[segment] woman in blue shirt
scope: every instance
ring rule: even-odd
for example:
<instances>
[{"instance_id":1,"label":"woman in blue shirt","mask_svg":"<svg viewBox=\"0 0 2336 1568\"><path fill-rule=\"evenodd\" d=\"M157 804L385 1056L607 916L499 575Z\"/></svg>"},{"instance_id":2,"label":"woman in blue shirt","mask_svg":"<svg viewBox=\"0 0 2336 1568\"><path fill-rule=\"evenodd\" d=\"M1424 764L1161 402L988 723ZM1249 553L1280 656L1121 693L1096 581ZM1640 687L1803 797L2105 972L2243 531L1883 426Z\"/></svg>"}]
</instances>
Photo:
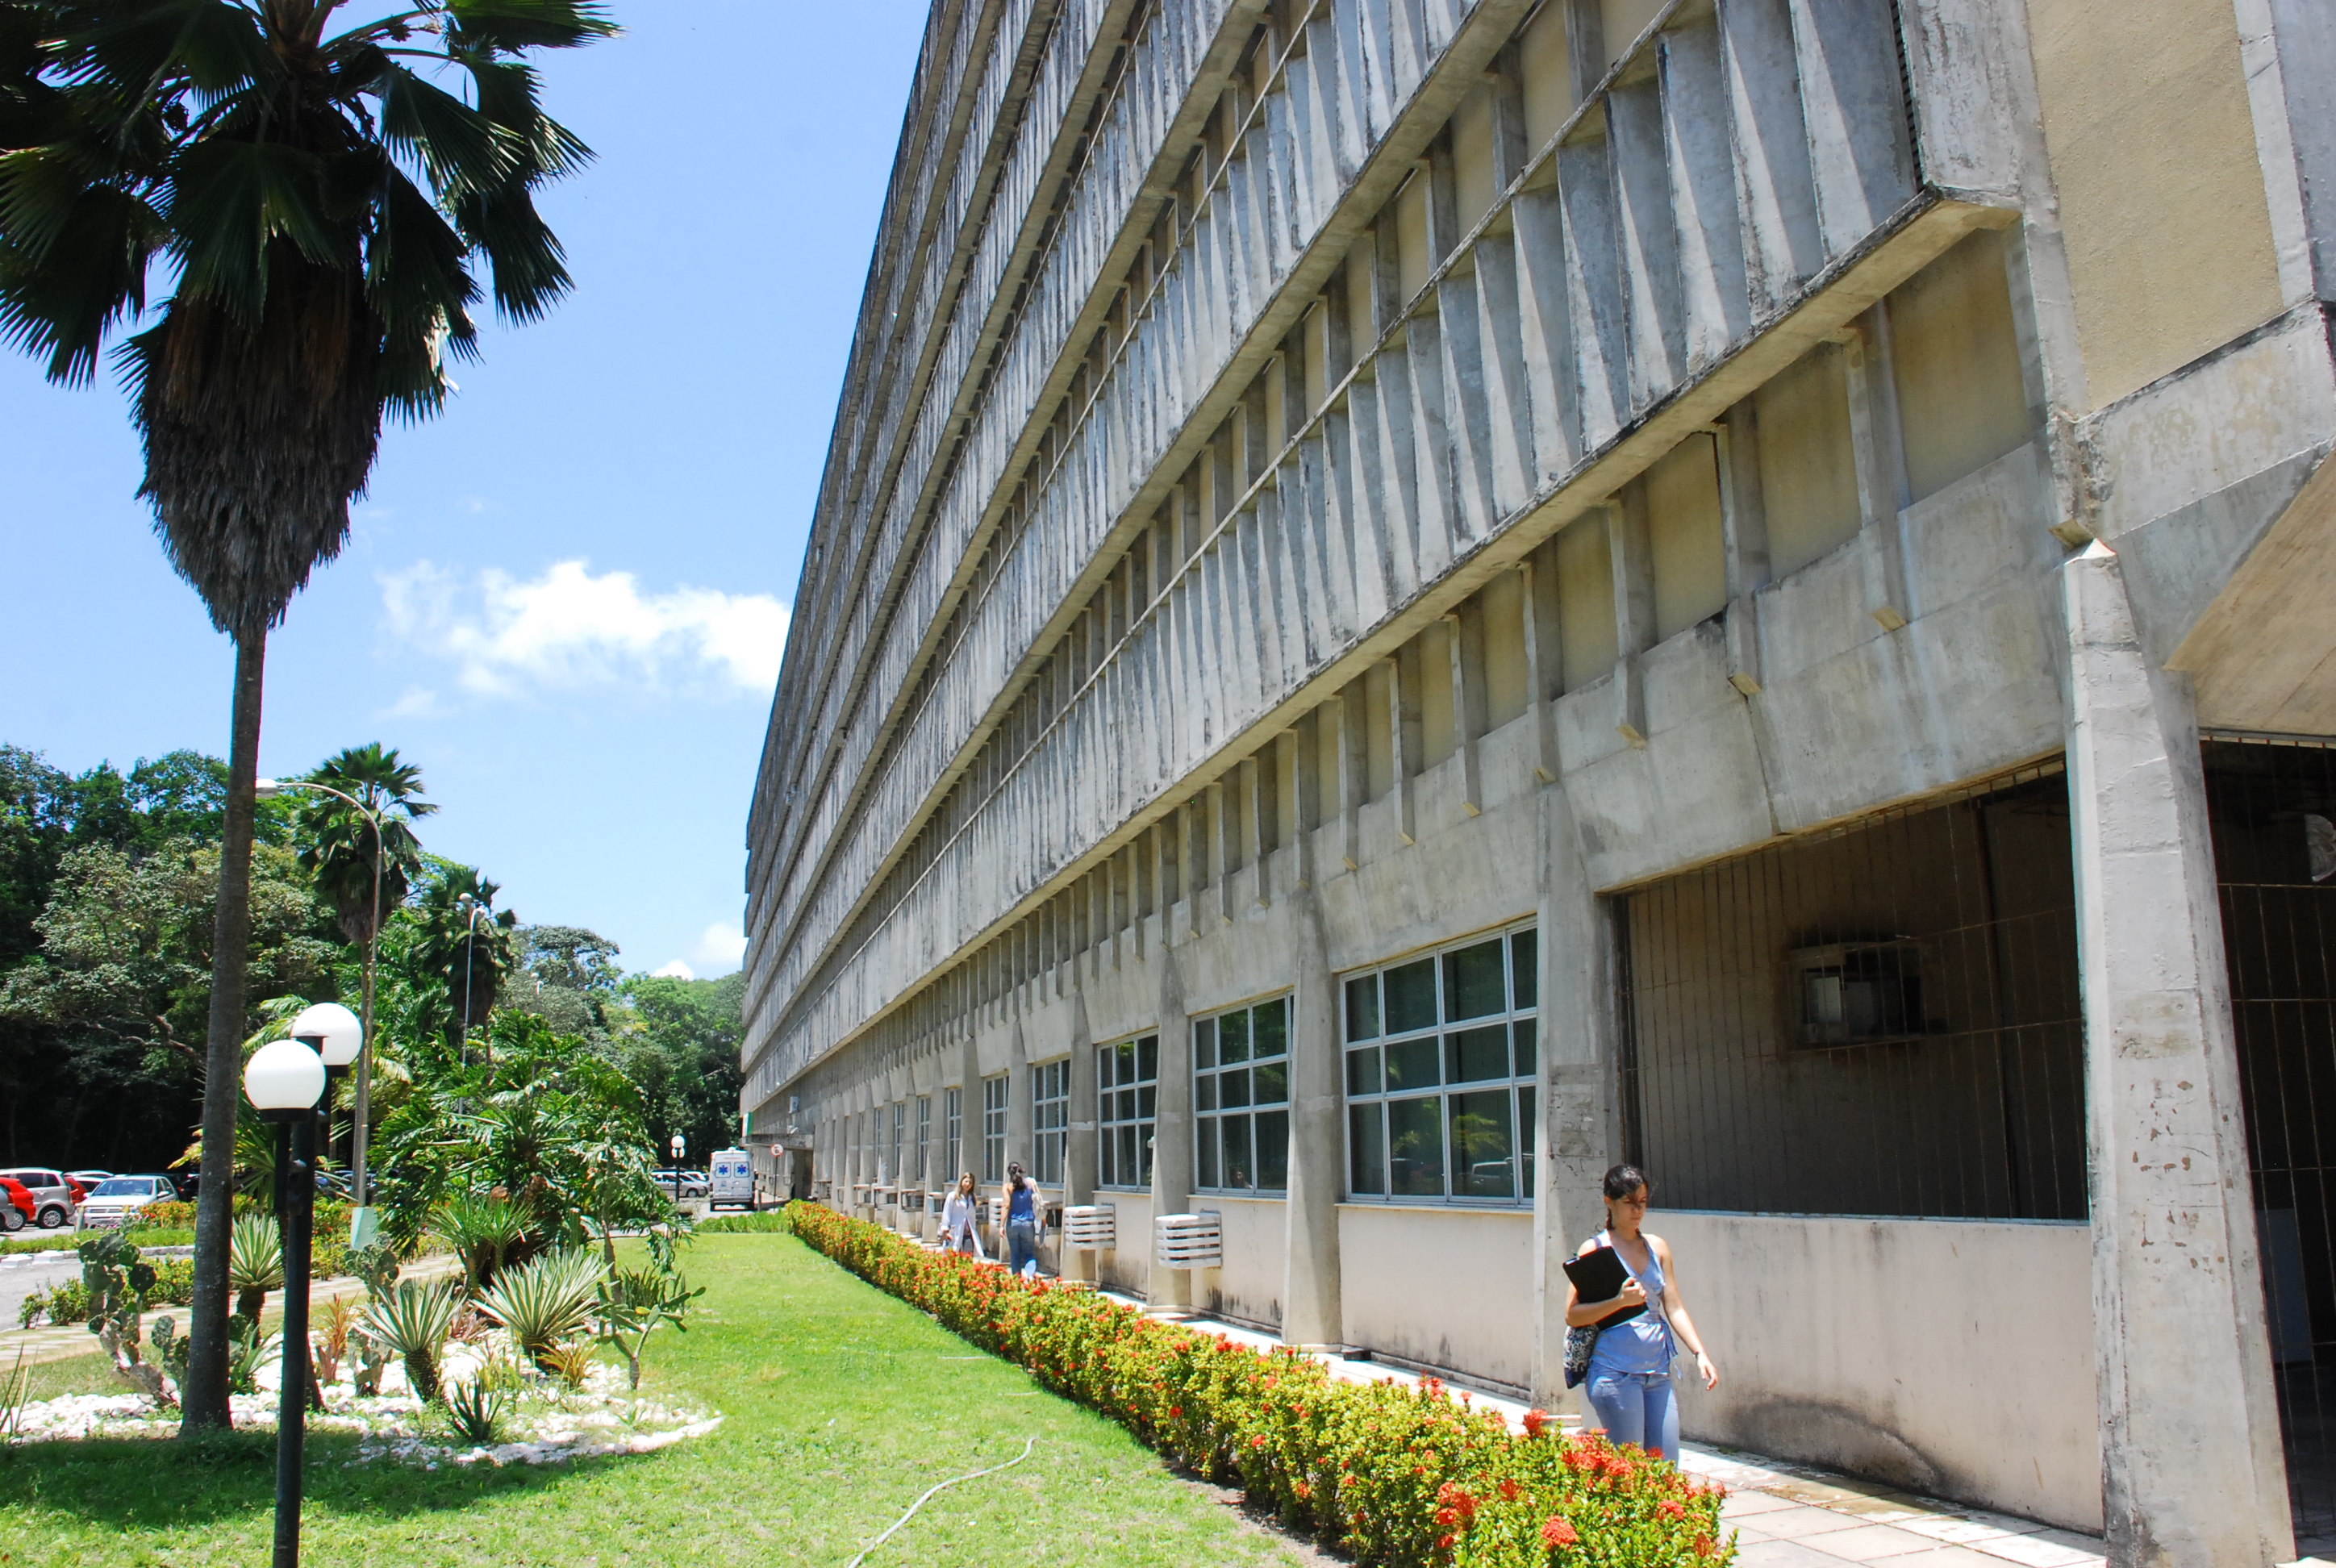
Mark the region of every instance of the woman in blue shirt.
<instances>
[{"instance_id":1,"label":"woman in blue shirt","mask_svg":"<svg viewBox=\"0 0 2336 1568\"><path fill-rule=\"evenodd\" d=\"M1027 1177L1022 1164L1011 1163L1004 1193L1006 1224L1009 1266L1015 1272L1035 1272L1044 1220L1039 1203L1040 1192L1037 1184Z\"/></svg>"},{"instance_id":2,"label":"woman in blue shirt","mask_svg":"<svg viewBox=\"0 0 2336 1568\"><path fill-rule=\"evenodd\" d=\"M1639 1167L1623 1164L1608 1171L1602 1183L1610 1226L1581 1248L1581 1256L1611 1244L1629 1271L1620 1293L1609 1300L1583 1303L1570 1284L1565 1319L1570 1328L1591 1325L1632 1308L1644 1309L1625 1321L1602 1326L1582 1387L1591 1413L1615 1444L1632 1444L1676 1462L1678 1446L1678 1415L1669 1372L1679 1342L1693 1354L1707 1388L1716 1388L1719 1374L1703 1347L1679 1289L1676 1267L1669 1244L1641 1228L1648 1206L1649 1183Z\"/></svg>"}]
</instances>

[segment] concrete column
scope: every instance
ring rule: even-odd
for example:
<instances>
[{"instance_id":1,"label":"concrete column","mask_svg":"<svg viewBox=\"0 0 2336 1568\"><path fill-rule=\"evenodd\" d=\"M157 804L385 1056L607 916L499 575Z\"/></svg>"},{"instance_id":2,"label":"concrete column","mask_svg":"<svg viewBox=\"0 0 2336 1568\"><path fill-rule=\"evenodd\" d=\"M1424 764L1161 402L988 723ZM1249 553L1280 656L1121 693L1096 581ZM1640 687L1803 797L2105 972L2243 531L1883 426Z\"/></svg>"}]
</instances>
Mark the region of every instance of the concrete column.
<instances>
[{"instance_id":1,"label":"concrete column","mask_svg":"<svg viewBox=\"0 0 2336 1568\"><path fill-rule=\"evenodd\" d=\"M1160 1044L1153 1168L1153 1214L1187 1213L1193 1174L1193 1130L1192 1119L1192 1066L1190 1021L1185 1013L1179 955L1175 949L1163 947L1161 956L1162 978L1156 1015ZM1190 1308L1193 1298L1191 1271L1164 1269L1154 1263L1150 1264L1148 1295L1153 1307ZM1152 1238L1139 1238L1148 1260L1153 1256Z\"/></svg>"},{"instance_id":2,"label":"concrete column","mask_svg":"<svg viewBox=\"0 0 2336 1568\"><path fill-rule=\"evenodd\" d=\"M2152 669L2143 657L2117 557L2097 542L2061 570L2070 646L2068 758L2085 1031L2097 1366L2109 1559L2118 1568L2205 1563L2255 1568L2293 1556L2254 1227L2235 1047L2195 712L2184 677Z\"/></svg>"},{"instance_id":3,"label":"concrete column","mask_svg":"<svg viewBox=\"0 0 2336 1568\"><path fill-rule=\"evenodd\" d=\"M1343 1331L1338 1203L1342 1185L1342 1046L1337 980L1330 971L1316 890L1308 885L1295 891L1297 959L1290 1045L1290 1144L1285 1220L1287 1237L1281 1337L1286 1343L1312 1346L1342 1344Z\"/></svg>"},{"instance_id":4,"label":"concrete column","mask_svg":"<svg viewBox=\"0 0 2336 1568\"><path fill-rule=\"evenodd\" d=\"M1067 1118L1062 1196L1066 1206L1093 1203L1097 1161L1097 1069L1084 989L1074 992L1070 1036ZM1064 1248L1060 1270L1066 1278L1091 1281L1095 1278L1097 1253Z\"/></svg>"},{"instance_id":5,"label":"concrete column","mask_svg":"<svg viewBox=\"0 0 2336 1568\"><path fill-rule=\"evenodd\" d=\"M1600 1183L1605 1169L1621 1157L1615 1069L1618 1037L1611 923L1591 884L1566 788L1561 784L1538 791L1538 1097L1541 1112L1535 1130L1531 1392L1534 1403L1555 1413L1575 1397L1563 1383L1564 1308L1568 1283L1562 1266L1604 1222Z\"/></svg>"},{"instance_id":6,"label":"concrete column","mask_svg":"<svg viewBox=\"0 0 2336 1568\"><path fill-rule=\"evenodd\" d=\"M1009 1166L1017 1162L1035 1174L1036 1169L1032 1093L1022 1015L1017 1011L1009 1022L1007 1039L1007 1105L1005 1159Z\"/></svg>"},{"instance_id":7,"label":"concrete column","mask_svg":"<svg viewBox=\"0 0 2336 1568\"><path fill-rule=\"evenodd\" d=\"M979 1175L979 1154L981 1086L977 1039L974 1031L968 1027L961 1046L960 1138L956 1168L947 1173L944 1185L953 1186L959 1175L969 1170Z\"/></svg>"}]
</instances>

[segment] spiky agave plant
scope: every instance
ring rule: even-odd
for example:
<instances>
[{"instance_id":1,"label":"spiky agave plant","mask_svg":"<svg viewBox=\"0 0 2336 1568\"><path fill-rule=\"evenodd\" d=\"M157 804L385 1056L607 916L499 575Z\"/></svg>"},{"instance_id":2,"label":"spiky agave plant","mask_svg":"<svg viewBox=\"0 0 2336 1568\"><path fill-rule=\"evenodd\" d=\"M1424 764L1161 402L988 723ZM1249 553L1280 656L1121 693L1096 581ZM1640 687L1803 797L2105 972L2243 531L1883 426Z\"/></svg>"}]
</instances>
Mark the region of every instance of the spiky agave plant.
<instances>
[{"instance_id":1,"label":"spiky agave plant","mask_svg":"<svg viewBox=\"0 0 2336 1568\"><path fill-rule=\"evenodd\" d=\"M462 1297L451 1281L425 1284L409 1281L401 1282L393 1292L374 1299L368 1306L364 1323L365 1332L401 1358L411 1385L418 1397L433 1403L440 1398L440 1358Z\"/></svg>"},{"instance_id":2,"label":"spiky agave plant","mask_svg":"<svg viewBox=\"0 0 2336 1568\"><path fill-rule=\"evenodd\" d=\"M190 1432L228 1422L225 1253L248 939L248 882L266 640L314 568L337 555L373 464L384 414L427 418L446 401L445 358L476 354L477 258L492 265L493 300L506 319L535 320L571 286L559 243L532 204L537 189L585 162L589 151L541 110L533 51L581 45L617 31L595 0L425 0L349 8L355 25L333 29L345 0L8 0L0 5L0 343L44 358L51 380L74 385L92 378L109 337L126 324L151 319L120 356L146 455L143 486L168 557L236 647L229 781L224 813L208 1037L199 1258L184 1424Z\"/></svg>"},{"instance_id":3,"label":"spiky agave plant","mask_svg":"<svg viewBox=\"0 0 2336 1568\"><path fill-rule=\"evenodd\" d=\"M530 1228L527 1213L510 1200L491 1195L464 1194L444 1201L433 1214L431 1227L463 1261L466 1289L472 1292L492 1282L500 1272L510 1249L526 1238Z\"/></svg>"},{"instance_id":4,"label":"spiky agave plant","mask_svg":"<svg viewBox=\"0 0 2336 1568\"><path fill-rule=\"evenodd\" d=\"M281 1239L275 1221L257 1214L236 1217L229 1236L228 1281L235 1298L235 1314L257 1325L268 1290L280 1289L284 1282Z\"/></svg>"},{"instance_id":5,"label":"spiky agave plant","mask_svg":"<svg viewBox=\"0 0 2336 1568\"><path fill-rule=\"evenodd\" d=\"M543 1254L505 1272L478 1299L478 1308L510 1332L521 1352L541 1370L557 1372L554 1352L564 1342L587 1330L592 1324L606 1267L599 1260L580 1250Z\"/></svg>"}]
</instances>

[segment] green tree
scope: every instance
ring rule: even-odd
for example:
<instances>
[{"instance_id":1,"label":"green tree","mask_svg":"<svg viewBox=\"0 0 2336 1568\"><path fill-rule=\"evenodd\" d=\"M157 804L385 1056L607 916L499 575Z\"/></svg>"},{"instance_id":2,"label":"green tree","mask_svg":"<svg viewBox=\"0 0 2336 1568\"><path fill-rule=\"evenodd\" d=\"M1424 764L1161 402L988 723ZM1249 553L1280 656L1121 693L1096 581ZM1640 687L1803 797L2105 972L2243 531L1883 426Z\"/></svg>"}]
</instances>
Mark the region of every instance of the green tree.
<instances>
[{"instance_id":1,"label":"green tree","mask_svg":"<svg viewBox=\"0 0 2336 1568\"><path fill-rule=\"evenodd\" d=\"M622 1006L609 1009L612 1059L640 1089L647 1125L654 1148L667 1150L673 1134L682 1133L693 1155L707 1154L736 1141L743 1075L741 1062L743 973L711 980L636 974L623 983Z\"/></svg>"},{"instance_id":2,"label":"green tree","mask_svg":"<svg viewBox=\"0 0 2336 1568\"><path fill-rule=\"evenodd\" d=\"M441 1027L447 1046L453 1049L466 1028L475 1029L488 1023L505 978L515 963L513 931L518 920L514 911L492 910L499 886L474 868L446 862L433 862L433 873L415 900L412 913L419 929L405 955L414 979L444 988Z\"/></svg>"},{"instance_id":3,"label":"green tree","mask_svg":"<svg viewBox=\"0 0 2336 1568\"><path fill-rule=\"evenodd\" d=\"M607 1045L609 1028L608 1007L617 1000L625 976L616 961L620 950L616 943L587 929L569 926L521 925L514 932L518 952L516 966L506 979L496 1002L499 1007L538 1014L558 1032L574 1034L597 1049Z\"/></svg>"},{"instance_id":4,"label":"green tree","mask_svg":"<svg viewBox=\"0 0 2336 1568\"><path fill-rule=\"evenodd\" d=\"M374 934L376 917L385 918L404 902L423 865L421 846L410 824L439 809L422 796L423 781L419 766L401 762L398 752L377 742L341 751L307 775L309 780L355 799L373 820L333 795L302 792L299 804L300 864L314 878L318 892L333 903L341 928L351 943L363 946Z\"/></svg>"},{"instance_id":5,"label":"green tree","mask_svg":"<svg viewBox=\"0 0 2336 1568\"><path fill-rule=\"evenodd\" d=\"M528 50L582 44L616 30L587 0L426 0L331 34L336 0L8 0L0 22L0 337L44 359L53 381L85 383L109 335L149 309L150 276L160 267L172 281L154 325L124 344L122 365L147 455L144 484L167 554L237 648L229 791L220 857L205 1114L206 1171L183 1420L188 1432L227 1424L227 1149L233 1125L265 640L316 565L336 555L373 463L384 413L425 418L443 405L446 353L475 354L473 255L484 253L501 314L531 321L570 287L559 244L532 205L536 187L580 165L588 150L541 111ZM468 79L458 93L431 79Z\"/></svg>"}]
</instances>

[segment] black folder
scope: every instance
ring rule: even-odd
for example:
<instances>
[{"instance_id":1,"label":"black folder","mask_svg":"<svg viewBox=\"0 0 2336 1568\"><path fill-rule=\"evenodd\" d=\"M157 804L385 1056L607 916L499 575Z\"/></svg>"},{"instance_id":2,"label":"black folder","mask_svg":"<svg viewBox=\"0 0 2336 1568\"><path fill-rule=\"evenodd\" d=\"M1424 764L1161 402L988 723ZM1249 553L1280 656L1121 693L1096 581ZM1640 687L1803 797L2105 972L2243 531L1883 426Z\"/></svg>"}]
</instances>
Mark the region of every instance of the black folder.
<instances>
[{"instance_id":1,"label":"black folder","mask_svg":"<svg viewBox=\"0 0 2336 1568\"><path fill-rule=\"evenodd\" d=\"M1588 1304L1611 1300L1619 1295L1630 1273L1619 1252L1611 1244L1563 1262L1564 1271L1576 1287L1578 1300ZM1621 1309L1599 1320L1597 1328L1611 1327L1643 1314L1643 1305Z\"/></svg>"}]
</instances>

